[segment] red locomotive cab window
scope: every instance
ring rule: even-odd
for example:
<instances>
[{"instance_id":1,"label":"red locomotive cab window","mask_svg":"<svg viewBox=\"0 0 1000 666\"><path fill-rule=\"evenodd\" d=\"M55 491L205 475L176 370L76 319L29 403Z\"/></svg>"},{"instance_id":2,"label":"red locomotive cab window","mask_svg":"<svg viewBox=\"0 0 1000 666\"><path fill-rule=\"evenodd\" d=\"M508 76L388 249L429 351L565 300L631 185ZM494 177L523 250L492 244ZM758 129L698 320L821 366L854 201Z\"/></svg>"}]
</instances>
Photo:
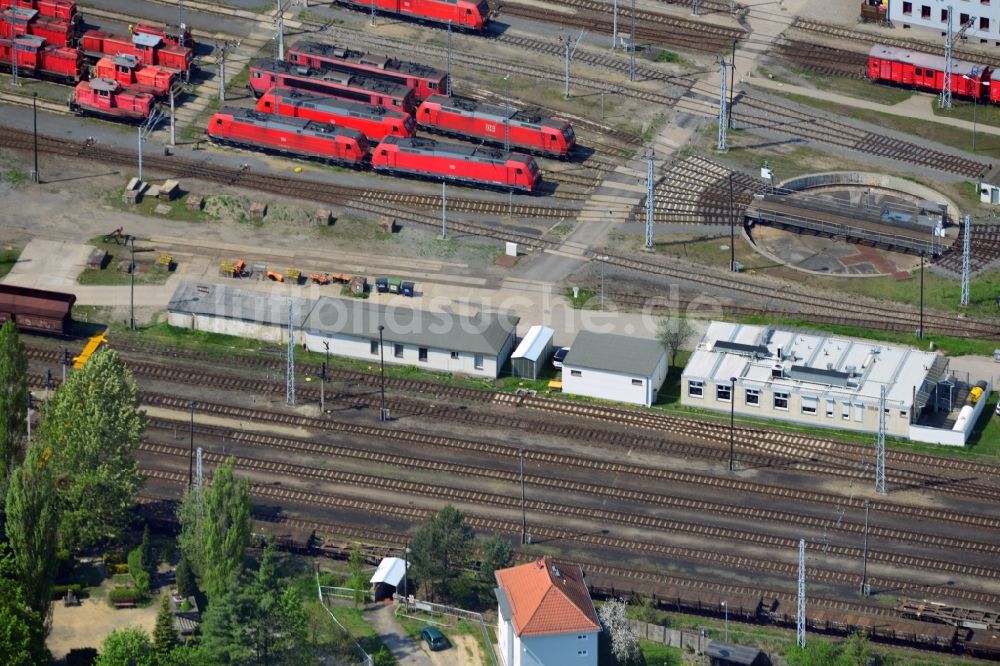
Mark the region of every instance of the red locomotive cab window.
<instances>
[{"instance_id":1,"label":"red locomotive cab window","mask_svg":"<svg viewBox=\"0 0 1000 666\"><path fill-rule=\"evenodd\" d=\"M428 88L432 90L437 90L439 85L435 82L428 82Z\"/></svg>"},{"instance_id":2,"label":"red locomotive cab window","mask_svg":"<svg viewBox=\"0 0 1000 666\"><path fill-rule=\"evenodd\" d=\"M256 78L258 79L262 77L262 73L258 71L253 73L254 78Z\"/></svg>"},{"instance_id":3,"label":"red locomotive cab window","mask_svg":"<svg viewBox=\"0 0 1000 666\"><path fill-rule=\"evenodd\" d=\"M388 153L388 151L384 149L380 151L380 156L383 157L387 157Z\"/></svg>"},{"instance_id":4,"label":"red locomotive cab window","mask_svg":"<svg viewBox=\"0 0 1000 666\"><path fill-rule=\"evenodd\" d=\"M523 170L520 168L516 168L516 174L519 175L523 175Z\"/></svg>"},{"instance_id":5,"label":"red locomotive cab window","mask_svg":"<svg viewBox=\"0 0 1000 666\"><path fill-rule=\"evenodd\" d=\"M221 126L223 125L223 121L220 117L220 119L216 119L215 123L217 124L215 125Z\"/></svg>"},{"instance_id":6,"label":"red locomotive cab window","mask_svg":"<svg viewBox=\"0 0 1000 666\"><path fill-rule=\"evenodd\" d=\"M269 101L264 101L263 106L266 108L270 109L272 106L271 102Z\"/></svg>"},{"instance_id":7,"label":"red locomotive cab window","mask_svg":"<svg viewBox=\"0 0 1000 666\"><path fill-rule=\"evenodd\" d=\"M922 76L923 74L922 68L918 67L916 67L914 71L916 76Z\"/></svg>"}]
</instances>

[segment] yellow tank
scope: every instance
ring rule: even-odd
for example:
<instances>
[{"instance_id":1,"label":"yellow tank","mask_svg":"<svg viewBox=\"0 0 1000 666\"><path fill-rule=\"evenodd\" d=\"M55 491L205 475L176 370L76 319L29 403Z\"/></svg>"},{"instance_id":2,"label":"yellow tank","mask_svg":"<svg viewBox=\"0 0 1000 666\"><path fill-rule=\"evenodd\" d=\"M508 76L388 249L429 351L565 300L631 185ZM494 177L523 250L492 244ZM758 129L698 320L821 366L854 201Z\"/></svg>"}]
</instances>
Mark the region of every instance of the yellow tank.
<instances>
[{"instance_id":1,"label":"yellow tank","mask_svg":"<svg viewBox=\"0 0 1000 666\"><path fill-rule=\"evenodd\" d=\"M974 386L970 391L970 403L974 405L978 402L984 391L984 389L978 386Z\"/></svg>"}]
</instances>

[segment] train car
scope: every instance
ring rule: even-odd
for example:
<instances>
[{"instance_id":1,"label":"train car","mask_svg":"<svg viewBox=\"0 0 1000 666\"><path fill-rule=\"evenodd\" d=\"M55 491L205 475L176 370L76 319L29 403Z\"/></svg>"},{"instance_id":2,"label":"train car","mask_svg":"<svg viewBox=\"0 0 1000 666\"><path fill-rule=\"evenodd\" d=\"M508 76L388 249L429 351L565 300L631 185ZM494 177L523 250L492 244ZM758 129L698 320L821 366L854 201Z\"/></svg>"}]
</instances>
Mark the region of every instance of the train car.
<instances>
[{"instance_id":1,"label":"train car","mask_svg":"<svg viewBox=\"0 0 1000 666\"><path fill-rule=\"evenodd\" d=\"M352 129L304 119L264 114L250 109L231 107L224 107L210 118L207 132L212 142L280 154L361 168L366 164L369 153L369 144L362 133Z\"/></svg>"},{"instance_id":2,"label":"train car","mask_svg":"<svg viewBox=\"0 0 1000 666\"><path fill-rule=\"evenodd\" d=\"M82 17L78 12L76 3L72 0L0 0L0 9L18 7L30 10L37 10L39 15L53 18L71 23L75 25L79 23Z\"/></svg>"},{"instance_id":3,"label":"train car","mask_svg":"<svg viewBox=\"0 0 1000 666\"><path fill-rule=\"evenodd\" d=\"M388 136L412 137L415 133L415 126L412 117L402 112L288 88L274 88L261 96L255 108L261 112L334 124L357 130L370 140L376 142Z\"/></svg>"},{"instance_id":4,"label":"train car","mask_svg":"<svg viewBox=\"0 0 1000 666\"><path fill-rule=\"evenodd\" d=\"M78 83L70 98L70 110L79 115L90 115L129 122L141 122L148 118L154 107L155 101L154 97L148 93L125 91L118 82L110 79L96 78Z\"/></svg>"},{"instance_id":5,"label":"train car","mask_svg":"<svg viewBox=\"0 0 1000 666\"><path fill-rule=\"evenodd\" d=\"M293 88L388 108L412 114L415 109L414 91L404 86L367 77L322 69L302 67L289 62L271 59L262 59L251 64L249 83L250 89L257 98L274 87Z\"/></svg>"},{"instance_id":6,"label":"train car","mask_svg":"<svg viewBox=\"0 0 1000 666\"><path fill-rule=\"evenodd\" d=\"M868 72L869 78L874 81L886 81L894 84L937 92L943 89L945 61L943 57L877 44L870 49ZM983 65L960 60L952 60L951 90L953 94L978 99L982 98L990 78L990 68Z\"/></svg>"},{"instance_id":7,"label":"train car","mask_svg":"<svg viewBox=\"0 0 1000 666\"><path fill-rule=\"evenodd\" d=\"M32 332L55 334L70 334L72 325L72 308L77 298L73 294L0 284L0 324L13 320L19 329Z\"/></svg>"},{"instance_id":8,"label":"train car","mask_svg":"<svg viewBox=\"0 0 1000 666\"><path fill-rule=\"evenodd\" d=\"M20 76L27 76L75 83L83 78L86 70L82 55L78 49L48 45L43 38L29 35L22 35L13 40L0 38L0 63L9 70L13 51L16 43L18 71Z\"/></svg>"},{"instance_id":9,"label":"train car","mask_svg":"<svg viewBox=\"0 0 1000 666\"><path fill-rule=\"evenodd\" d=\"M993 69L990 73L990 84L988 94L989 101L996 104L1000 104L1000 69Z\"/></svg>"},{"instance_id":10,"label":"train car","mask_svg":"<svg viewBox=\"0 0 1000 666\"><path fill-rule=\"evenodd\" d=\"M476 186L494 187L506 190L532 192L541 180L541 175L535 160L529 156L479 147L442 143L431 139L387 137L374 150L372 160L373 168L379 172L450 181Z\"/></svg>"},{"instance_id":11,"label":"train car","mask_svg":"<svg viewBox=\"0 0 1000 666\"><path fill-rule=\"evenodd\" d=\"M184 37L183 44L181 43L176 26L167 26L163 24L144 22L134 25L134 34L147 34L160 37L166 43L175 46L194 47L195 43L192 37L190 28L185 26L183 31Z\"/></svg>"},{"instance_id":12,"label":"train car","mask_svg":"<svg viewBox=\"0 0 1000 666\"><path fill-rule=\"evenodd\" d=\"M146 92L158 97L168 96L176 78L175 71L151 65L143 65L135 55L121 54L113 57L106 57L99 59L94 68L94 77L116 80L124 89Z\"/></svg>"},{"instance_id":13,"label":"train car","mask_svg":"<svg viewBox=\"0 0 1000 666\"><path fill-rule=\"evenodd\" d=\"M81 46L86 56L97 60L104 56L131 55L135 56L141 64L154 65L188 73L193 67L193 49L189 47L182 47L166 43L161 36L142 33L126 36L116 35L97 30L91 30L84 33L81 39Z\"/></svg>"},{"instance_id":14,"label":"train car","mask_svg":"<svg viewBox=\"0 0 1000 666\"><path fill-rule=\"evenodd\" d=\"M302 42L286 52L287 61L303 66L329 69L388 81L412 88L417 102L422 101L435 94L444 94L447 89L448 72L426 65L368 54L343 47L313 42Z\"/></svg>"},{"instance_id":15,"label":"train car","mask_svg":"<svg viewBox=\"0 0 1000 666\"><path fill-rule=\"evenodd\" d=\"M451 23L454 28L475 32L482 32L489 23L491 11L487 0L336 0L339 5L371 12L373 3L377 12L416 20L441 24Z\"/></svg>"},{"instance_id":16,"label":"train car","mask_svg":"<svg viewBox=\"0 0 1000 666\"><path fill-rule=\"evenodd\" d=\"M0 38L11 38L18 35L32 35L44 38L49 44L57 46L75 46L77 41L75 25L67 21L40 15L38 10L19 7L12 7L3 11L0 17Z\"/></svg>"},{"instance_id":17,"label":"train car","mask_svg":"<svg viewBox=\"0 0 1000 666\"><path fill-rule=\"evenodd\" d=\"M510 147L560 158L566 157L575 144L575 134L571 123L561 119L545 117L511 109L510 114L502 107L483 103L469 98L459 97L432 96L421 104L415 116L418 127L431 131L480 140L494 144L503 145L506 119Z\"/></svg>"}]
</instances>

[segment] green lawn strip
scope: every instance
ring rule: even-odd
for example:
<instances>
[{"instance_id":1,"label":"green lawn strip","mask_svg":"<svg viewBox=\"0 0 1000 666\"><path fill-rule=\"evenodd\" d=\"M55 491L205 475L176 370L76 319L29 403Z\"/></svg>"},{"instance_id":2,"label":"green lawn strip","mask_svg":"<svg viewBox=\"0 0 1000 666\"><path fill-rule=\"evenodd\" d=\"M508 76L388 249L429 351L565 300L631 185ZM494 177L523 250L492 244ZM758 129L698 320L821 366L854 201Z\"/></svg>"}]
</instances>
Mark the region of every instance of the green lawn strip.
<instances>
[{"instance_id":1,"label":"green lawn strip","mask_svg":"<svg viewBox=\"0 0 1000 666\"><path fill-rule=\"evenodd\" d=\"M969 122L975 122L980 125L988 125L1000 128L1000 107L986 103L978 103L954 96L952 110L940 109L936 103L932 106L935 115L944 118L960 119ZM983 135L977 134L977 148L979 139Z\"/></svg>"},{"instance_id":2,"label":"green lawn strip","mask_svg":"<svg viewBox=\"0 0 1000 666\"><path fill-rule=\"evenodd\" d=\"M374 655L380 652L385 646L381 638L377 633L367 622L362 611L352 608L334 605L328 608L337 619L358 642L369 655Z\"/></svg>"},{"instance_id":3,"label":"green lawn strip","mask_svg":"<svg viewBox=\"0 0 1000 666\"><path fill-rule=\"evenodd\" d=\"M645 640L640 640L640 647L647 666L681 666L684 662L684 653L680 648L667 646L656 642Z\"/></svg>"},{"instance_id":4,"label":"green lawn strip","mask_svg":"<svg viewBox=\"0 0 1000 666\"><path fill-rule=\"evenodd\" d=\"M8 249L0 251L0 278L8 274L17 262L20 254L20 250L11 249Z\"/></svg>"}]
</instances>

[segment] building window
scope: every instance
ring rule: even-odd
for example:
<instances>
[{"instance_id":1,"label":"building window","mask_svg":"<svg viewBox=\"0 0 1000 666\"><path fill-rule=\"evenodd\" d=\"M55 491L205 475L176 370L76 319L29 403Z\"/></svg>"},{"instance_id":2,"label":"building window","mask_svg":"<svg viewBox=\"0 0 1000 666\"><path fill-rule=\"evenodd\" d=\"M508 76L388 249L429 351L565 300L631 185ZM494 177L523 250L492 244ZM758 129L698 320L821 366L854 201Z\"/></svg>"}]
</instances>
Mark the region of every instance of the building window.
<instances>
[{"instance_id":1,"label":"building window","mask_svg":"<svg viewBox=\"0 0 1000 666\"><path fill-rule=\"evenodd\" d=\"M826 402L826 416L833 419L835 410L835 401L829 398Z\"/></svg>"},{"instance_id":2,"label":"building window","mask_svg":"<svg viewBox=\"0 0 1000 666\"><path fill-rule=\"evenodd\" d=\"M912 2L903 2L903 9L902 11L904 15L912 15Z\"/></svg>"},{"instance_id":3,"label":"building window","mask_svg":"<svg viewBox=\"0 0 1000 666\"><path fill-rule=\"evenodd\" d=\"M979 22L979 29L982 31L988 31L990 22L988 17L980 17Z\"/></svg>"},{"instance_id":4,"label":"building window","mask_svg":"<svg viewBox=\"0 0 1000 666\"><path fill-rule=\"evenodd\" d=\"M582 371L578 370L571 370L571 376L576 377L581 377L582 375Z\"/></svg>"},{"instance_id":5,"label":"building window","mask_svg":"<svg viewBox=\"0 0 1000 666\"><path fill-rule=\"evenodd\" d=\"M960 25L965 25L969 20L969 15L966 13L960 13Z\"/></svg>"},{"instance_id":6,"label":"building window","mask_svg":"<svg viewBox=\"0 0 1000 666\"><path fill-rule=\"evenodd\" d=\"M578 656L584 657L582 656L587 656L588 652L587 650L579 650L578 652Z\"/></svg>"},{"instance_id":7,"label":"building window","mask_svg":"<svg viewBox=\"0 0 1000 666\"><path fill-rule=\"evenodd\" d=\"M908 418L909 412L906 410L901 410L900 413L900 417L903 418Z\"/></svg>"},{"instance_id":8,"label":"building window","mask_svg":"<svg viewBox=\"0 0 1000 666\"><path fill-rule=\"evenodd\" d=\"M943 22L947 22L948 18L948 10L946 9L942 9L940 13L940 21Z\"/></svg>"},{"instance_id":9,"label":"building window","mask_svg":"<svg viewBox=\"0 0 1000 666\"><path fill-rule=\"evenodd\" d=\"M818 399L811 396L801 396L801 413L809 415L816 415L818 408Z\"/></svg>"},{"instance_id":10,"label":"building window","mask_svg":"<svg viewBox=\"0 0 1000 666\"><path fill-rule=\"evenodd\" d=\"M640 387L644 385L644 383L642 379L632 379L631 382L633 386L640 386Z\"/></svg>"},{"instance_id":11,"label":"building window","mask_svg":"<svg viewBox=\"0 0 1000 666\"><path fill-rule=\"evenodd\" d=\"M773 406L775 409L786 410L788 409L788 404L789 394L786 392L775 392L773 395Z\"/></svg>"},{"instance_id":12,"label":"building window","mask_svg":"<svg viewBox=\"0 0 1000 666\"><path fill-rule=\"evenodd\" d=\"M859 422L863 420L864 407L863 403L854 403L854 420Z\"/></svg>"},{"instance_id":13,"label":"building window","mask_svg":"<svg viewBox=\"0 0 1000 666\"><path fill-rule=\"evenodd\" d=\"M484 367L484 358L482 354L476 354L474 357L474 365L475 369L482 370Z\"/></svg>"},{"instance_id":14,"label":"building window","mask_svg":"<svg viewBox=\"0 0 1000 666\"><path fill-rule=\"evenodd\" d=\"M850 401L843 401L841 404L841 410L842 420L850 420Z\"/></svg>"},{"instance_id":15,"label":"building window","mask_svg":"<svg viewBox=\"0 0 1000 666\"><path fill-rule=\"evenodd\" d=\"M379 351L379 342L376 340L370 340L370 353L373 355L378 355Z\"/></svg>"},{"instance_id":16,"label":"building window","mask_svg":"<svg viewBox=\"0 0 1000 666\"><path fill-rule=\"evenodd\" d=\"M703 388L704 384L703 381L695 380L689 380L688 385L688 392L690 397L703 397Z\"/></svg>"},{"instance_id":17,"label":"building window","mask_svg":"<svg viewBox=\"0 0 1000 666\"><path fill-rule=\"evenodd\" d=\"M723 401L727 402L731 401L731 385L727 384L716 384L716 399L719 401Z\"/></svg>"},{"instance_id":18,"label":"building window","mask_svg":"<svg viewBox=\"0 0 1000 666\"><path fill-rule=\"evenodd\" d=\"M428 349L421 346L418 350L418 360L422 362L427 362L428 358Z\"/></svg>"},{"instance_id":19,"label":"building window","mask_svg":"<svg viewBox=\"0 0 1000 666\"><path fill-rule=\"evenodd\" d=\"M578 635L578 640L584 640L588 637L585 635Z\"/></svg>"},{"instance_id":20,"label":"building window","mask_svg":"<svg viewBox=\"0 0 1000 666\"><path fill-rule=\"evenodd\" d=\"M456 360L460 358L460 353L456 351L452 351L451 354L451 359Z\"/></svg>"},{"instance_id":21,"label":"building window","mask_svg":"<svg viewBox=\"0 0 1000 666\"><path fill-rule=\"evenodd\" d=\"M931 8L926 5L921 5L921 18L926 19L930 19L931 15Z\"/></svg>"},{"instance_id":22,"label":"building window","mask_svg":"<svg viewBox=\"0 0 1000 666\"><path fill-rule=\"evenodd\" d=\"M394 343L394 354L396 358L403 358L404 354L404 345L399 343Z\"/></svg>"},{"instance_id":23,"label":"building window","mask_svg":"<svg viewBox=\"0 0 1000 666\"><path fill-rule=\"evenodd\" d=\"M749 389L749 388L745 390L745 404L751 406L760 406L760 389Z\"/></svg>"}]
</instances>

